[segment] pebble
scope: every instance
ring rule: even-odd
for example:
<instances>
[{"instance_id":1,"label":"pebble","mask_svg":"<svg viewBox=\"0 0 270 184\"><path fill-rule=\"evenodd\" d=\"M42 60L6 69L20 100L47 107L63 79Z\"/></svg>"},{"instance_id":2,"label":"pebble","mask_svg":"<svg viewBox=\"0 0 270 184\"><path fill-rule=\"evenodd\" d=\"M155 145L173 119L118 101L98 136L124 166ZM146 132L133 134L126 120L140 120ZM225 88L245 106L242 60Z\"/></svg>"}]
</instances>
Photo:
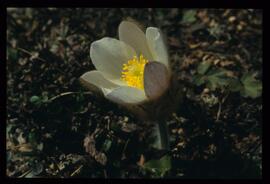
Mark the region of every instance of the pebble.
<instances>
[{"instance_id":1,"label":"pebble","mask_svg":"<svg viewBox=\"0 0 270 184\"><path fill-rule=\"evenodd\" d=\"M234 16L230 16L232 17L228 17L230 18L228 19L230 23L233 23L236 19L236 17Z\"/></svg>"}]
</instances>

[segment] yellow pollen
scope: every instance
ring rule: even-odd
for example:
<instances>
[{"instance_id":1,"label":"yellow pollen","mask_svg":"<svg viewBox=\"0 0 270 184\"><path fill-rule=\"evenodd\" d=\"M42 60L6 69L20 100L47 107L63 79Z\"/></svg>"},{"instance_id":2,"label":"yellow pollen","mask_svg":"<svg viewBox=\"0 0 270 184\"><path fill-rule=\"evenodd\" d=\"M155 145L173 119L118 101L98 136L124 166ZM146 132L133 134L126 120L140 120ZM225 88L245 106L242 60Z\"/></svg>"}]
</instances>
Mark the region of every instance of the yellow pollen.
<instances>
[{"instance_id":1,"label":"yellow pollen","mask_svg":"<svg viewBox=\"0 0 270 184\"><path fill-rule=\"evenodd\" d=\"M147 61L143 56L144 55L140 55L139 59L135 56L125 64L123 64L122 73L121 79L126 82L128 86L135 87L143 90L144 88L144 84L143 80L144 74L144 68L146 63L148 63L148 59Z\"/></svg>"}]
</instances>

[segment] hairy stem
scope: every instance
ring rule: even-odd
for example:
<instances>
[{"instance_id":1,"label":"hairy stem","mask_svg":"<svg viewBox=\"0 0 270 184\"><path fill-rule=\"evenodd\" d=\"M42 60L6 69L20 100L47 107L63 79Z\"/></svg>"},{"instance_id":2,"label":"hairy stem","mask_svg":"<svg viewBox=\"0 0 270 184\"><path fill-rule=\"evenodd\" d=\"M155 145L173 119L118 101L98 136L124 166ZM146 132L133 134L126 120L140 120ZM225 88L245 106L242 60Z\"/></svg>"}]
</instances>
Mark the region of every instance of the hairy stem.
<instances>
[{"instance_id":1,"label":"hairy stem","mask_svg":"<svg viewBox=\"0 0 270 184\"><path fill-rule=\"evenodd\" d=\"M158 121L158 127L160 139L160 148L163 149L168 150L170 149L169 140L169 134L168 127L165 121Z\"/></svg>"}]
</instances>

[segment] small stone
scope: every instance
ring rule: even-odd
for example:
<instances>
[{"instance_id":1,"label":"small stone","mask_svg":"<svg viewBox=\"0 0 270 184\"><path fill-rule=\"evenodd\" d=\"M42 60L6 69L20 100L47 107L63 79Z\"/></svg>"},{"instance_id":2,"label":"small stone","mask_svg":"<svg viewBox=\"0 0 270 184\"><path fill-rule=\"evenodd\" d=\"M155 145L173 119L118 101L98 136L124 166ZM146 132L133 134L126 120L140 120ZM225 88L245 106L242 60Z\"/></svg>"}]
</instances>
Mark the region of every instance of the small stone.
<instances>
[{"instance_id":1,"label":"small stone","mask_svg":"<svg viewBox=\"0 0 270 184\"><path fill-rule=\"evenodd\" d=\"M243 29L242 25L238 24L240 25L237 25L237 30L240 31Z\"/></svg>"},{"instance_id":2,"label":"small stone","mask_svg":"<svg viewBox=\"0 0 270 184\"><path fill-rule=\"evenodd\" d=\"M214 65L217 65L220 61L221 60L217 59L214 61Z\"/></svg>"},{"instance_id":3,"label":"small stone","mask_svg":"<svg viewBox=\"0 0 270 184\"><path fill-rule=\"evenodd\" d=\"M204 88L203 93L206 94L210 92L210 89L208 88Z\"/></svg>"},{"instance_id":4,"label":"small stone","mask_svg":"<svg viewBox=\"0 0 270 184\"><path fill-rule=\"evenodd\" d=\"M234 16L230 16L232 17L229 17L228 21L231 23L233 23L236 19L236 17Z\"/></svg>"},{"instance_id":5,"label":"small stone","mask_svg":"<svg viewBox=\"0 0 270 184\"><path fill-rule=\"evenodd\" d=\"M129 118L126 116L124 116L124 120L122 121L127 122L128 122Z\"/></svg>"},{"instance_id":6,"label":"small stone","mask_svg":"<svg viewBox=\"0 0 270 184\"><path fill-rule=\"evenodd\" d=\"M178 133L177 131L178 134L183 134L184 132L182 128L178 129Z\"/></svg>"}]
</instances>

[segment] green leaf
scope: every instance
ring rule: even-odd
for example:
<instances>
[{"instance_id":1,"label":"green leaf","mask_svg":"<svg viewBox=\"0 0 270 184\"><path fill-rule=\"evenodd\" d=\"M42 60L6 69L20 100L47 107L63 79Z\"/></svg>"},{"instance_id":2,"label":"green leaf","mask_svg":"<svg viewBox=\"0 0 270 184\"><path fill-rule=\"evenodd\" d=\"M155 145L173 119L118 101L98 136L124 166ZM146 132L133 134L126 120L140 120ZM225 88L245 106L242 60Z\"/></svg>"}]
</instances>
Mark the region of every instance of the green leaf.
<instances>
[{"instance_id":1,"label":"green leaf","mask_svg":"<svg viewBox=\"0 0 270 184\"><path fill-rule=\"evenodd\" d=\"M229 86L228 87L230 91L234 92L241 91L243 87L243 86L240 81L241 80L237 79L231 78L229 81Z\"/></svg>"},{"instance_id":2,"label":"green leaf","mask_svg":"<svg viewBox=\"0 0 270 184\"><path fill-rule=\"evenodd\" d=\"M16 61L18 58L19 57L18 50L15 49L11 47L7 47L7 53L8 59L13 60L11 61Z\"/></svg>"},{"instance_id":3,"label":"green leaf","mask_svg":"<svg viewBox=\"0 0 270 184\"><path fill-rule=\"evenodd\" d=\"M168 171L171 169L171 157L167 155L166 155L161 158L162 159L156 160L151 160L147 162L144 164L144 168L150 171L158 176L163 177L166 173Z\"/></svg>"},{"instance_id":4,"label":"green leaf","mask_svg":"<svg viewBox=\"0 0 270 184\"><path fill-rule=\"evenodd\" d=\"M181 23L185 24L189 24L195 22L196 20L196 10L189 10L185 11L183 16L182 21Z\"/></svg>"},{"instance_id":5,"label":"green leaf","mask_svg":"<svg viewBox=\"0 0 270 184\"><path fill-rule=\"evenodd\" d=\"M106 139L103 145L102 150L104 150L106 152L111 148L112 142L111 140L107 139Z\"/></svg>"},{"instance_id":6,"label":"green leaf","mask_svg":"<svg viewBox=\"0 0 270 184\"><path fill-rule=\"evenodd\" d=\"M25 178L33 178L37 177L41 172L42 174L43 169L44 171L44 167L41 163L37 163L33 165L31 172L26 175Z\"/></svg>"},{"instance_id":7,"label":"green leaf","mask_svg":"<svg viewBox=\"0 0 270 184\"><path fill-rule=\"evenodd\" d=\"M34 132L30 132L28 136L28 138L29 142L33 145L34 143L35 145L37 141L36 140L36 133Z\"/></svg>"},{"instance_id":8,"label":"green leaf","mask_svg":"<svg viewBox=\"0 0 270 184\"><path fill-rule=\"evenodd\" d=\"M213 36L217 39L221 38L220 37L224 32L224 31L221 26L217 24L217 25L214 26L208 29L208 30L212 36ZM229 37L229 34L228 35Z\"/></svg>"},{"instance_id":9,"label":"green leaf","mask_svg":"<svg viewBox=\"0 0 270 184\"><path fill-rule=\"evenodd\" d=\"M48 96L42 96L42 100L40 100L44 103L48 102Z\"/></svg>"},{"instance_id":10,"label":"green leaf","mask_svg":"<svg viewBox=\"0 0 270 184\"><path fill-rule=\"evenodd\" d=\"M34 96L36 95L32 96L30 99L30 102L36 105L40 105L42 101L42 99L38 96Z\"/></svg>"},{"instance_id":11,"label":"green leaf","mask_svg":"<svg viewBox=\"0 0 270 184\"><path fill-rule=\"evenodd\" d=\"M226 73L227 71L223 69L218 68L213 70L212 70L207 73L207 87L211 89L211 90L215 90L216 88L225 86L229 84L229 77L227 77L227 73Z\"/></svg>"},{"instance_id":12,"label":"green leaf","mask_svg":"<svg viewBox=\"0 0 270 184\"><path fill-rule=\"evenodd\" d=\"M206 77L204 75L198 74L199 75L195 75L193 78L193 83L198 86L200 86L206 82Z\"/></svg>"},{"instance_id":13,"label":"green leaf","mask_svg":"<svg viewBox=\"0 0 270 184\"><path fill-rule=\"evenodd\" d=\"M262 85L261 81L256 80L255 78L255 74L250 72L246 73L241 77L241 82L242 82L244 87L243 88L240 92L242 96L247 97L256 98L260 96L261 96L262 92Z\"/></svg>"},{"instance_id":14,"label":"green leaf","mask_svg":"<svg viewBox=\"0 0 270 184\"><path fill-rule=\"evenodd\" d=\"M203 75L204 74L207 72L211 65L211 62L207 61L204 61L202 62L198 65L197 70L198 73Z\"/></svg>"}]
</instances>

